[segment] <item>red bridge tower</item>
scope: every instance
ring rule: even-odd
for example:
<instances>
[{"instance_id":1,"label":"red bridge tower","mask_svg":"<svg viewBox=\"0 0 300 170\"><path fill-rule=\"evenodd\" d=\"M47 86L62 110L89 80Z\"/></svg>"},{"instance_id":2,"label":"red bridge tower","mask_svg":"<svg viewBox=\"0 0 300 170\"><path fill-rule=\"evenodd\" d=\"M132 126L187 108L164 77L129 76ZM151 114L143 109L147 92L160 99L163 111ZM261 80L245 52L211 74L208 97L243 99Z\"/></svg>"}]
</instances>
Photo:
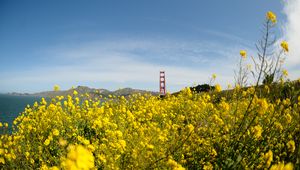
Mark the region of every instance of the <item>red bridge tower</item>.
<instances>
[{"instance_id":1,"label":"red bridge tower","mask_svg":"<svg viewBox=\"0 0 300 170\"><path fill-rule=\"evenodd\" d=\"M165 75L165 71L160 71L160 95L165 95L166 93L166 86Z\"/></svg>"}]
</instances>

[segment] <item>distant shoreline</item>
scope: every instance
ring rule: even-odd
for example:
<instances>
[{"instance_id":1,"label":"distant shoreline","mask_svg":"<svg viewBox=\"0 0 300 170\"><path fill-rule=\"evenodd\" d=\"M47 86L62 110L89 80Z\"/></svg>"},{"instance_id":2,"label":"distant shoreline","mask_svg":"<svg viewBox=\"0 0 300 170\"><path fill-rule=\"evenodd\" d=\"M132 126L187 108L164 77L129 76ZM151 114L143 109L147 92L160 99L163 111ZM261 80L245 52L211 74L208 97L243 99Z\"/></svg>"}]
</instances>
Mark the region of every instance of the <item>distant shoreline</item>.
<instances>
[{"instance_id":1,"label":"distant shoreline","mask_svg":"<svg viewBox=\"0 0 300 170\"><path fill-rule=\"evenodd\" d=\"M121 96L127 96L136 93L143 93L141 94L149 93L153 95L157 95L160 93L156 92L143 90L137 89L127 88L119 89L114 91L110 91L106 89L100 89L90 88L86 86L78 86L78 87L67 90L53 91L46 91L34 93L21 93L17 92L1 93L0 94L14 96L23 96L42 97L48 97L63 96L72 95L74 90L76 90L80 96L82 94L86 94L86 93L93 96L97 96L102 95L100 96L106 97L110 95Z\"/></svg>"}]
</instances>

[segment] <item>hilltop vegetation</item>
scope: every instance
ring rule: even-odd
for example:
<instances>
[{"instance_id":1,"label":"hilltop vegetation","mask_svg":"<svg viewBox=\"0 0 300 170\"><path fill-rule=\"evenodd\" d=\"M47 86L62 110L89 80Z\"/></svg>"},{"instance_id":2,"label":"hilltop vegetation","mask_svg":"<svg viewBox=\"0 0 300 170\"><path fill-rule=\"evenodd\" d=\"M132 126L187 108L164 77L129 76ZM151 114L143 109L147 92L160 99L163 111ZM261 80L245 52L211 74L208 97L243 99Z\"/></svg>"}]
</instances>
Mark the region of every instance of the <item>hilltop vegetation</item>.
<instances>
[{"instance_id":1,"label":"hilltop vegetation","mask_svg":"<svg viewBox=\"0 0 300 170\"><path fill-rule=\"evenodd\" d=\"M65 96L72 95L72 94L74 90L78 92L81 97L85 96L87 94L92 97L102 96L103 97L108 97L109 95L120 96L127 96L138 93L142 94L149 93L154 94L152 95L156 95L159 93L154 92L136 89L128 88L124 88L113 91L111 91L104 89L98 89L92 88L85 86L77 86L76 88L72 88L68 90L60 90L60 88L58 87L52 91L47 91L35 93L29 94L31 93L9 93L9 95L24 96L35 96L47 98L54 98L57 96Z\"/></svg>"}]
</instances>

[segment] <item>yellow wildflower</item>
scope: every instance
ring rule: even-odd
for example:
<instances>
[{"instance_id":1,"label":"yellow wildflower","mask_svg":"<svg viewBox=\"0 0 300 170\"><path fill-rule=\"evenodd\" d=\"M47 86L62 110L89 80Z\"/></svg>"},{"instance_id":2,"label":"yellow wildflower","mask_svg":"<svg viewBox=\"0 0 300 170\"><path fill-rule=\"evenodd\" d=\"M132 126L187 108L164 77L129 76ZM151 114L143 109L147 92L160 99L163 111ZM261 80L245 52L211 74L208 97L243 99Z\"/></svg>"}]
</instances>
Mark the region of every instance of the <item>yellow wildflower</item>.
<instances>
[{"instance_id":1,"label":"yellow wildflower","mask_svg":"<svg viewBox=\"0 0 300 170\"><path fill-rule=\"evenodd\" d=\"M218 155L215 149L212 149L211 152L212 156L214 157Z\"/></svg>"},{"instance_id":2,"label":"yellow wildflower","mask_svg":"<svg viewBox=\"0 0 300 170\"><path fill-rule=\"evenodd\" d=\"M48 146L50 144L50 140L48 139L47 138L44 142L44 145Z\"/></svg>"},{"instance_id":3,"label":"yellow wildflower","mask_svg":"<svg viewBox=\"0 0 300 170\"><path fill-rule=\"evenodd\" d=\"M30 163L33 164L35 163L34 159L30 158Z\"/></svg>"},{"instance_id":4,"label":"yellow wildflower","mask_svg":"<svg viewBox=\"0 0 300 170\"><path fill-rule=\"evenodd\" d=\"M215 86L215 91L217 92L221 92L222 90L221 86L218 84L216 85Z\"/></svg>"},{"instance_id":5,"label":"yellow wildflower","mask_svg":"<svg viewBox=\"0 0 300 170\"><path fill-rule=\"evenodd\" d=\"M258 139L261 137L262 131L262 127L259 125L255 126L253 129L254 136L257 140Z\"/></svg>"},{"instance_id":6,"label":"yellow wildflower","mask_svg":"<svg viewBox=\"0 0 300 170\"><path fill-rule=\"evenodd\" d=\"M119 140L119 143L123 150L124 148L125 150L126 145L126 141L124 140Z\"/></svg>"},{"instance_id":7,"label":"yellow wildflower","mask_svg":"<svg viewBox=\"0 0 300 170\"><path fill-rule=\"evenodd\" d=\"M73 96L74 94L75 96L79 94L78 93L75 89L73 92Z\"/></svg>"},{"instance_id":8,"label":"yellow wildflower","mask_svg":"<svg viewBox=\"0 0 300 170\"><path fill-rule=\"evenodd\" d=\"M212 74L212 79L216 79L217 75L216 74Z\"/></svg>"},{"instance_id":9,"label":"yellow wildflower","mask_svg":"<svg viewBox=\"0 0 300 170\"><path fill-rule=\"evenodd\" d=\"M63 146L67 145L67 141L62 138L59 139L59 143L62 147Z\"/></svg>"},{"instance_id":10,"label":"yellow wildflower","mask_svg":"<svg viewBox=\"0 0 300 170\"><path fill-rule=\"evenodd\" d=\"M270 166L272 161L273 161L273 153L270 149L264 156L266 163L266 167L269 167Z\"/></svg>"},{"instance_id":11,"label":"yellow wildflower","mask_svg":"<svg viewBox=\"0 0 300 170\"><path fill-rule=\"evenodd\" d=\"M0 121L0 129L3 125Z\"/></svg>"},{"instance_id":12,"label":"yellow wildflower","mask_svg":"<svg viewBox=\"0 0 300 170\"><path fill-rule=\"evenodd\" d=\"M275 122L274 125L279 131L282 131L283 129L283 127L281 123L279 122Z\"/></svg>"},{"instance_id":13,"label":"yellow wildflower","mask_svg":"<svg viewBox=\"0 0 300 170\"><path fill-rule=\"evenodd\" d=\"M291 140L287 143L287 147L289 151L293 153L295 150L295 142L292 140Z\"/></svg>"},{"instance_id":14,"label":"yellow wildflower","mask_svg":"<svg viewBox=\"0 0 300 170\"><path fill-rule=\"evenodd\" d=\"M60 169L56 166L52 166L54 167L50 167L49 170L58 170Z\"/></svg>"},{"instance_id":15,"label":"yellow wildflower","mask_svg":"<svg viewBox=\"0 0 300 170\"><path fill-rule=\"evenodd\" d=\"M147 145L147 148L151 150L152 149L154 148L154 145Z\"/></svg>"},{"instance_id":16,"label":"yellow wildflower","mask_svg":"<svg viewBox=\"0 0 300 170\"><path fill-rule=\"evenodd\" d=\"M26 158L27 158L31 155L30 154L27 150L25 153Z\"/></svg>"},{"instance_id":17,"label":"yellow wildflower","mask_svg":"<svg viewBox=\"0 0 300 170\"><path fill-rule=\"evenodd\" d=\"M213 170L213 167L211 163L208 163L203 166L203 170Z\"/></svg>"},{"instance_id":18,"label":"yellow wildflower","mask_svg":"<svg viewBox=\"0 0 300 170\"><path fill-rule=\"evenodd\" d=\"M54 136L58 136L59 134L59 130L58 129L54 129L52 133L53 133Z\"/></svg>"},{"instance_id":19,"label":"yellow wildflower","mask_svg":"<svg viewBox=\"0 0 300 170\"><path fill-rule=\"evenodd\" d=\"M241 57L245 59L246 57L246 51L245 50L241 50L240 53Z\"/></svg>"},{"instance_id":20,"label":"yellow wildflower","mask_svg":"<svg viewBox=\"0 0 300 170\"><path fill-rule=\"evenodd\" d=\"M282 41L281 44L282 49L286 52L290 51L289 50L289 47L287 42L286 41Z\"/></svg>"},{"instance_id":21,"label":"yellow wildflower","mask_svg":"<svg viewBox=\"0 0 300 170\"><path fill-rule=\"evenodd\" d=\"M194 126L191 124L187 125L187 127L190 134L194 129Z\"/></svg>"},{"instance_id":22,"label":"yellow wildflower","mask_svg":"<svg viewBox=\"0 0 300 170\"><path fill-rule=\"evenodd\" d=\"M48 166L44 164L42 164L42 166L38 169L43 170L49 170Z\"/></svg>"},{"instance_id":23,"label":"yellow wildflower","mask_svg":"<svg viewBox=\"0 0 300 170\"><path fill-rule=\"evenodd\" d=\"M0 164L5 164L5 159L2 157L0 157Z\"/></svg>"},{"instance_id":24,"label":"yellow wildflower","mask_svg":"<svg viewBox=\"0 0 300 170\"><path fill-rule=\"evenodd\" d=\"M81 145L75 145L77 146L71 145L68 148L69 151L68 152L66 160L64 160L61 165L67 169L89 169L94 168L94 157L92 153L93 152L91 152Z\"/></svg>"},{"instance_id":25,"label":"yellow wildflower","mask_svg":"<svg viewBox=\"0 0 300 170\"><path fill-rule=\"evenodd\" d=\"M55 91L59 91L60 90L60 86L56 85L55 84L53 90Z\"/></svg>"},{"instance_id":26,"label":"yellow wildflower","mask_svg":"<svg viewBox=\"0 0 300 170\"><path fill-rule=\"evenodd\" d=\"M0 155L2 155L4 153L4 149L0 148Z\"/></svg>"},{"instance_id":27,"label":"yellow wildflower","mask_svg":"<svg viewBox=\"0 0 300 170\"><path fill-rule=\"evenodd\" d=\"M174 160L172 159L170 159L167 161L167 165L173 170L185 170L185 168L183 167Z\"/></svg>"},{"instance_id":28,"label":"yellow wildflower","mask_svg":"<svg viewBox=\"0 0 300 170\"><path fill-rule=\"evenodd\" d=\"M282 161L282 164L280 161L280 163L273 165L272 166L270 169L271 170L293 170L294 168L292 163L289 163L285 165Z\"/></svg>"},{"instance_id":29,"label":"yellow wildflower","mask_svg":"<svg viewBox=\"0 0 300 170\"><path fill-rule=\"evenodd\" d=\"M284 69L283 71L282 69L282 72L283 76L287 77L288 75L288 71Z\"/></svg>"},{"instance_id":30,"label":"yellow wildflower","mask_svg":"<svg viewBox=\"0 0 300 170\"><path fill-rule=\"evenodd\" d=\"M290 114L288 114L286 115L287 123L291 123L292 119L292 118Z\"/></svg>"},{"instance_id":31,"label":"yellow wildflower","mask_svg":"<svg viewBox=\"0 0 300 170\"><path fill-rule=\"evenodd\" d=\"M266 15L267 20L270 20L274 25L277 21L276 16L272 11L268 11Z\"/></svg>"},{"instance_id":32,"label":"yellow wildflower","mask_svg":"<svg viewBox=\"0 0 300 170\"><path fill-rule=\"evenodd\" d=\"M261 115L267 111L268 107L268 103L266 99L261 99L257 101L257 104L259 108L258 109L258 113Z\"/></svg>"}]
</instances>

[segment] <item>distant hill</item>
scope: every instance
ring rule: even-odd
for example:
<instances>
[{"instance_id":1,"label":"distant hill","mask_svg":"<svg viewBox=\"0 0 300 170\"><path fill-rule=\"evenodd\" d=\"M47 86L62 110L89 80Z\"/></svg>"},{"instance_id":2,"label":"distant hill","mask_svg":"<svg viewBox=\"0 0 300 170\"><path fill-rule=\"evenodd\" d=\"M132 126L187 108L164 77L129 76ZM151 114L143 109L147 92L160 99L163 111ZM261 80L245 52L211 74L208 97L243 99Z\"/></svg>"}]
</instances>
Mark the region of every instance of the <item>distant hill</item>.
<instances>
[{"instance_id":1,"label":"distant hill","mask_svg":"<svg viewBox=\"0 0 300 170\"><path fill-rule=\"evenodd\" d=\"M111 91L104 89L100 89L90 88L86 86L78 86L78 87L67 90L53 91L47 91L29 94L30 93L18 93L12 92L14 93L8 93L9 95L28 96L35 96L51 98L57 96L63 96L72 95L74 90L78 91L78 95L84 94L88 93L91 97L96 96L102 95L104 97L108 97L109 95L122 96L126 96L137 93L146 94L144 93L149 93L153 95L157 95L160 93L149 91L136 89L128 88L119 89L115 91Z\"/></svg>"}]
</instances>

